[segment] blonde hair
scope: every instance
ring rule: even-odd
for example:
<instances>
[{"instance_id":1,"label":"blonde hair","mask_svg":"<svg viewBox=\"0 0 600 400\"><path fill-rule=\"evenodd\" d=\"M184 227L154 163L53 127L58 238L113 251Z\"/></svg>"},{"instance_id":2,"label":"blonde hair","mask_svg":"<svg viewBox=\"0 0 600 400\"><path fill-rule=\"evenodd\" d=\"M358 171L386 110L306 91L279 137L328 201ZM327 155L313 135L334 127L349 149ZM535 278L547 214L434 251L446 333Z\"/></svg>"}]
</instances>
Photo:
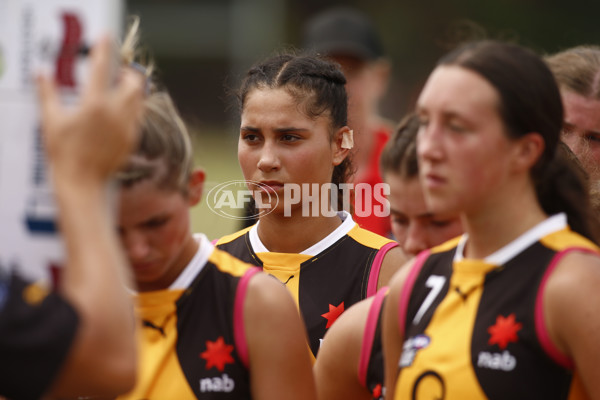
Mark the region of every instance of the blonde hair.
<instances>
[{"instance_id":1,"label":"blonde hair","mask_svg":"<svg viewBox=\"0 0 600 400\"><path fill-rule=\"evenodd\" d=\"M150 85L150 89L144 102L144 115L141 127L141 137L137 150L130 156L128 161L117 175L117 179L123 187L129 187L144 180L153 180L159 188L180 191L187 194L187 187L193 166L193 149L187 128L169 94L164 90L158 90L155 85ZM138 40L139 19L135 16L121 47L121 55L124 65L129 65L136 60L139 45ZM146 76L150 80L151 68L146 68Z\"/></svg>"},{"instance_id":2,"label":"blonde hair","mask_svg":"<svg viewBox=\"0 0 600 400\"><path fill-rule=\"evenodd\" d=\"M587 98L600 100L600 47L589 45L582 45L565 50L551 56L545 58L561 89L566 89Z\"/></svg>"},{"instance_id":3,"label":"blonde hair","mask_svg":"<svg viewBox=\"0 0 600 400\"><path fill-rule=\"evenodd\" d=\"M141 49L139 42L140 30L140 18L137 16L131 16L131 21L124 38L121 44L119 54L123 65L131 65L135 63L141 66L145 69L145 75L149 80L152 76L154 66L152 61L147 53Z\"/></svg>"}]
</instances>

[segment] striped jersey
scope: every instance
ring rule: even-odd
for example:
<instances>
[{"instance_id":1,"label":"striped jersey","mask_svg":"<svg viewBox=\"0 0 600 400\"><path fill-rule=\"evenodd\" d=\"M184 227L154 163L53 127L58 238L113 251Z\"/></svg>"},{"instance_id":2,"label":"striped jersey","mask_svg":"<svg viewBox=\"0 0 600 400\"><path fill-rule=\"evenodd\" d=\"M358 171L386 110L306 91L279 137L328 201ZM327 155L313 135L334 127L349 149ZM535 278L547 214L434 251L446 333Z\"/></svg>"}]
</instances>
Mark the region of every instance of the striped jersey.
<instances>
[{"instance_id":1,"label":"striped jersey","mask_svg":"<svg viewBox=\"0 0 600 400\"><path fill-rule=\"evenodd\" d=\"M485 259L467 259L463 257L467 235L420 254L408 276L399 302L399 319L404 341L394 399L428 399L432 398L449 399L565 399L574 398L573 362L556 348L549 337L544 320L543 305L543 292L548 278L562 257L570 251L597 252L597 247L593 243L570 230L564 214L557 214L545 220Z\"/></svg>"},{"instance_id":2,"label":"striped jersey","mask_svg":"<svg viewBox=\"0 0 600 400\"><path fill-rule=\"evenodd\" d=\"M307 329L311 353L316 356L325 332L343 311L355 303L376 293L379 274L384 255L398 243L359 227L348 213L343 212L339 214L343 220L342 224L326 237L301 253L283 253L271 252L263 245L258 236L258 224L222 238L217 243L217 247L248 263L261 267L265 272L274 276L287 286L298 306Z\"/></svg>"},{"instance_id":3,"label":"striped jersey","mask_svg":"<svg viewBox=\"0 0 600 400\"><path fill-rule=\"evenodd\" d=\"M121 399L251 399L248 368L248 353L243 324L243 307L247 286L250 279L259 269L241 262L230 255L215 248L204 235L194 235L200 243L198 251L169 289L137 293L136 312L142 324L139 335L139 369L136 387Z\"/></svg>"}]
</instances>

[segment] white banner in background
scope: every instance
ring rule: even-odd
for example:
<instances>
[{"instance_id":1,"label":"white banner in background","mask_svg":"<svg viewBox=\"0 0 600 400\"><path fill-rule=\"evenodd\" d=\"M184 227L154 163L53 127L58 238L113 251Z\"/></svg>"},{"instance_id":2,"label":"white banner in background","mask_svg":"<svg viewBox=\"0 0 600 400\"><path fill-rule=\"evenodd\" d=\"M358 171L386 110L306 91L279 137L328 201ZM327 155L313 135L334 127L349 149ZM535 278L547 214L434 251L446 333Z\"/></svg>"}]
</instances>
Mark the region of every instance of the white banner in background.
<instances>
[{"instance_id":1,"label":"white banner in background","mask_svg":"<svg viewBox=\"0 0 600 400\"><path fill-rule=\"evenodd\" d=\"M0 268L7 270L16 270L27 278L55 283L65 256L56 223L56 210L40 136L40 125L34 81L35 72L41 69L54 76L62 91L65 101L72 102L76 100L86 69L88 50L101 34L109 33L116 38L120 37L122 22L122 0L0 0Z\"/></svg>"}]
</instances>

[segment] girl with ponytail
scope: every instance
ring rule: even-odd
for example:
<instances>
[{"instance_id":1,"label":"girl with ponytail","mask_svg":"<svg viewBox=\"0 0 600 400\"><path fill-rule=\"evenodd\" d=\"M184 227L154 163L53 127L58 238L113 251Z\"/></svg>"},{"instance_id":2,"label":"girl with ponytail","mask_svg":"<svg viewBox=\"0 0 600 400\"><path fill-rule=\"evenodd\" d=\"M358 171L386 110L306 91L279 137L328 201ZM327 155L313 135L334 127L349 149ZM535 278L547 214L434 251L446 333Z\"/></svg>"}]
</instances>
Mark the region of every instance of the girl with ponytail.
<instances>
[{"instance_id":1,"label":"girl with ponytail","mask_svg":"<svg viewBox=\"0 0 600 400\"><path fill-rule=\"evenodd\" d=\"M566 148L560 141L563 111L559 90L551 73L543 61L531 51L516 45L491 41L468 43L443 57L428 79L416 105L420 126L417 141L419 166L426 202L432 213L459 212L466 233L461 237L417 256L416 260L393 278L384 316L383 336L387 398L419 398L427 394L446 399L479 398L565 398L585 393L592 399L600 396L599 342L600 320L596 311L600 306L600 258L595 230L589 212L586 186Z\"/></svg>"}]
</instances>

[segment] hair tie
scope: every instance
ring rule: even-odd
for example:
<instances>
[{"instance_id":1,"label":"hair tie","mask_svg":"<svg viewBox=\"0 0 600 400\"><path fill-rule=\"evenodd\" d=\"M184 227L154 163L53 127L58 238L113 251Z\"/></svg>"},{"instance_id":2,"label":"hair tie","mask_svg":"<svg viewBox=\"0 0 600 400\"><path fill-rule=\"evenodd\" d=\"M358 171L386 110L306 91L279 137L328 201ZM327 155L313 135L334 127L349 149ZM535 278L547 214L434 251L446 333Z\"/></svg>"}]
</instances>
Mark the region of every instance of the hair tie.
<instances>
[{"instance_id":1,"label":"hair tie","mask_svg":"<svg viewBox=\"0 0 600 400\"><path fill-rule=\"evenodd\" d=\"M140 64L134 61L129 64L129 67L133 69L143 75L145 79L145 95L147 96L149 95L151 90L151 86L150 77L148 76L148 72L147 68Z\"/></svg>"}]
</instances>

